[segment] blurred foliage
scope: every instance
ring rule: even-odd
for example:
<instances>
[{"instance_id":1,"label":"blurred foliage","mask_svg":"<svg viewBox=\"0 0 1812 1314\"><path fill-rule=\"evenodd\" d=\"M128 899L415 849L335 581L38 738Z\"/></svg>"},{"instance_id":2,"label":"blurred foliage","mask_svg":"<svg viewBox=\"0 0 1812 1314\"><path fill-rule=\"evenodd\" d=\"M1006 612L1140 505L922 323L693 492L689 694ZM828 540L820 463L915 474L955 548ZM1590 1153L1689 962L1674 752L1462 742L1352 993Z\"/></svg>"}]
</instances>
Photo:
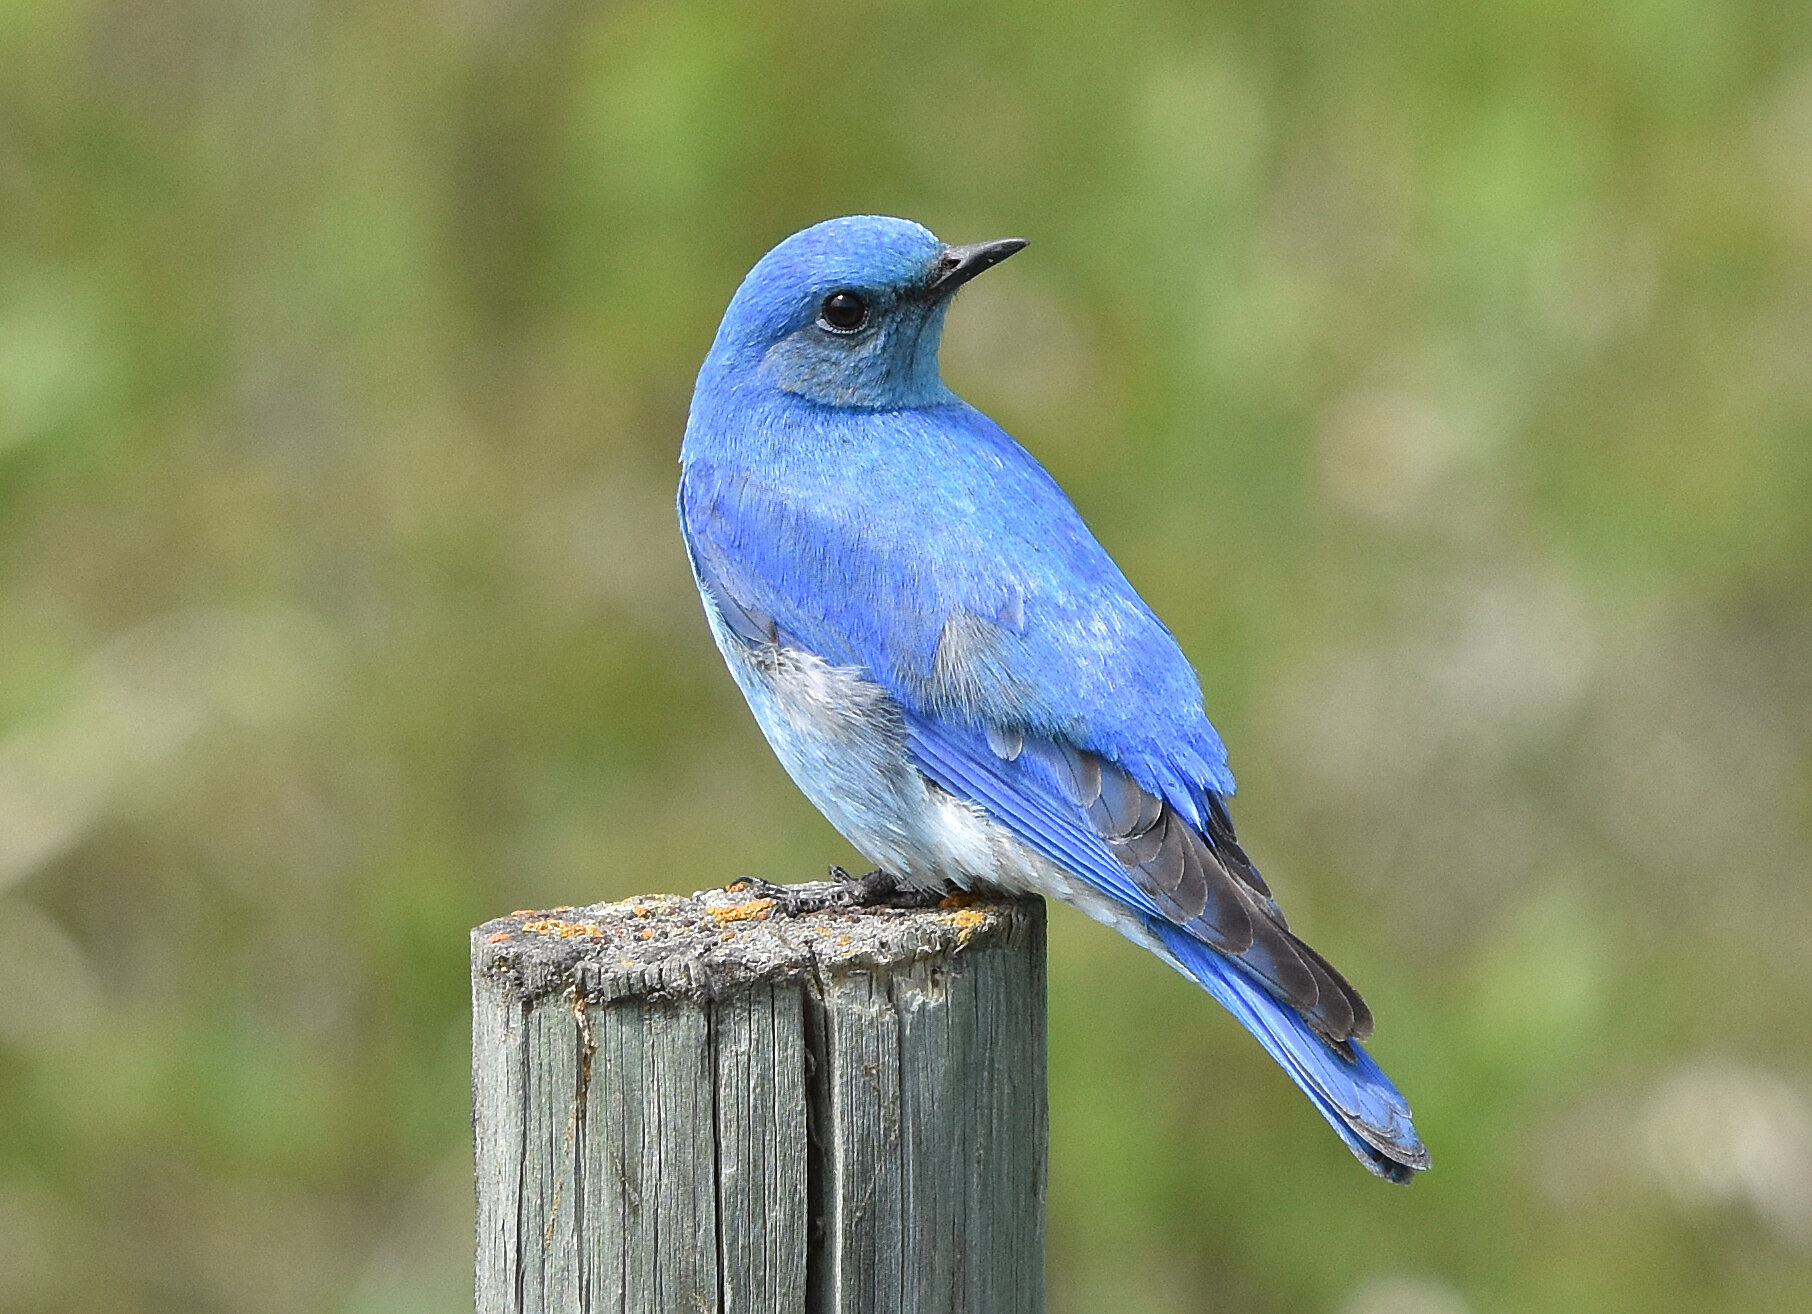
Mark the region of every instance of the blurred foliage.
<instances>
[{"instance_id":1,"label":"blurred foliage","mask_svg":"<svg viewBox=\"0 0 1812 1314\"><path fill-rule=\"evenodd\" d=\"M1244 787L1236 815L1299 928L1363 987L1381 1018L1376 1050L1413 1099L1436 1169L1405 1191L1369 1179L1239 1028L1162 966L1072 913L1052 919L1052 1311L1785 1311L1812 1280L1812 8L1768 3L1120 3L1100 6L451 0L441 5L9 0L0 4L0 938L0 1309L445 1311L470 1299L466 928L503 910L711 886L744 871L793 880L853 858L775 766L707 639L670 513L690 377L742 272L783 234L837 212L906 213L958 242L1023 233L1032 250L966 291L949 326L947 376L1044 458L1194 659Z\"/></svg>"}]
</instances>

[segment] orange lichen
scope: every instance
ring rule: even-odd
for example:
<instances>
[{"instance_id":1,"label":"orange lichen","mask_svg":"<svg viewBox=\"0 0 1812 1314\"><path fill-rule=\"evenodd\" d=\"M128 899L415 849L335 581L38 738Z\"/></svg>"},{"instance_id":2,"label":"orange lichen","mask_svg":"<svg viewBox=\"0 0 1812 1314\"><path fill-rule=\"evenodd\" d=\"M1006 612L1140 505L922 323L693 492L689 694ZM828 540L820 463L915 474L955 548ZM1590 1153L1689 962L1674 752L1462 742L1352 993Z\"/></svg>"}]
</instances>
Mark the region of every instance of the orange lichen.
<instances>
[{"instance_id":1,"label":"orange lichen","mask_svg":"<svg viewBox=\"0 0 1812 1314\"><path fill-rule=\"evenodd\" d=\"M602 933L596 923L586 922L576 923L553 917L547 917L525 922L522 927L523 932L562 938L574 938L584 936L598 937Z\"/></svg>"},{"instance_id":2,"label":"orange lichen","mask_svg":"<svg viewBox=\"0 0 1812 1314\"><path fill-rule=\"evenodd\" d=\"M939 901L938 907L948 909L958 909L968 907L981 901L981 896L971 892L961 891L954 891Z\"/></svg>"},{"instance_id":3,"label":"orange lichen","mask_svg":"<svg viewBox=\"0 0 1812 1314\"><path fill-rule=\"evenodd\" d=\"M511 917L524 918L534 916L536 910L524 909L514 910L510 915Z\"/></svg>"},{"instance_id":4,"label":"orange lichen","mask_svg":"<svg viewBox=\"0 0 1812 1314\"><path fill-rule=\"evenodd\" d=\"M721 923L758 919L765 920L775 903L770 899L755 899L744 903L713 906L706 908L710 915Z\"/></svg>"},{"instance_id":5,"label":"orange lichen","mask_svg":"<svg viewBox=\"0 0 1812 1314\"><path fill-rule=\"evenodd\" d=\"M639 904L632 906L631 911L634 916L640 918L646 918L649 914L649 909L644 905Z\"/></svg>"},{"instance_id":6,"label":"orange lichen","mask_svg":"<svg viewBox=\"0 0 1812 1314\"><path fill-rule=\"evenodd\" d=\"M498 931L487 937L487 943L492 944L496 944L507 940L511 938L512 932L508 931Z\"/></svg>"},{"instance_id":7,"label":"orange lichen","mask_svg":"<svg viewBox=\"0 0 1812 1314\"><path fill-rule=\"evenodd\" d=\"M971 908L960 908L939 915L939 920L958 928L958 945L966 945L972 936L987 920L987 914Z\"/></svg>"},{"instance_id":8,"label":"orange lichen","mask_svg":"<svg viewBox=\"0 0 1812 1314\"><path fill-rule=\"evenodd\" d=\"M647 928L638 933L638 938L645 941L654 939L655 931L651 928Z\"/></svg>"}]
</instances>

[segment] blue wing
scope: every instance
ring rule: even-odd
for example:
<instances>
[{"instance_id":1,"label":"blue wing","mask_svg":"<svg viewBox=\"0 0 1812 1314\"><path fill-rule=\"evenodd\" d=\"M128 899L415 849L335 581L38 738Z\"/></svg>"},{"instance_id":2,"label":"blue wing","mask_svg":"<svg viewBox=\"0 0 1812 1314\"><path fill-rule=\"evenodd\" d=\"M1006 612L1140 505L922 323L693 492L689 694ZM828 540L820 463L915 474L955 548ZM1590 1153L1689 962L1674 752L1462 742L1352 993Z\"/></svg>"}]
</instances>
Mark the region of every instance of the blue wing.
<instances>
[{"instance_id":1,"label":"blue wing","mask_svg":"<svg viewBox=\"0 0 1812 1314\"><path fill-rule=\"evenodd\" d=\"M1163 802L1141 790L1115 767L1065 745L1023 740L1011 762L1001 755L1000 734L976 736L930 718L908 714L906 724L915 764L939 786L980 806L1045 855L1137 914L1148 936L1173 965L1204 987L1256 1037L1372 1172L1401 1182L1430 1162L1403 1097L1354 1037L1370 1032L1371 1018L1362 1001L1333 968L1293 936L1236 842L1216 799L1208 799L1211 821L1206 838L1178 821ZM1201 894L1190 889L1191 871L1202 869Z\"/></svg>"},{"instance_id":2,"label":"blue wing","mask_svg":"<svg viewBox=\"0 0 1812 1314\"><path fill-rule=\"evenodd\" d=\"M1328 963L1294 936L1238 843L1222 802L1233 783L1188 662L1043 469L995 424L966 406L868 414L863 442L848 443L847 412L821 435L809 433L813 414L792 407L775 426L799 454L771 481L702 459L688 463L680 487L681 521L695 573L732 632L749 644L778 643L860 671L886 689L901 709L914 765L941 788L980 807L1026 843L1136 915L1159 951L1229 1008L1259 1039L1373 1171L1399 1177L1428 1162L1400 1095L1355 1041L1372 1027L1364 1002ZM911 451L924 477L904 489L897 477L898 451Z\"/></svg>"}]
</instances>

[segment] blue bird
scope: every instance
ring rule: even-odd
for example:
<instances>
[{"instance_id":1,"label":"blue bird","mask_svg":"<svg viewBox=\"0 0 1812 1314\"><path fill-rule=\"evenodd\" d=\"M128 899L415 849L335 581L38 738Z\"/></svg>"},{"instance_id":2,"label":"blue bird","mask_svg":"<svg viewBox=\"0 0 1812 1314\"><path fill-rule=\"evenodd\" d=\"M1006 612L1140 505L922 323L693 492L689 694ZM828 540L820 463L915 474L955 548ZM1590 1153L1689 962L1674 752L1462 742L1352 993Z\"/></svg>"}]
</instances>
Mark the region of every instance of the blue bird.
<instances>
[{"instance_id":1,"label":"blue bird","mask_svg":"<svg viewBox=\"0 0 1812 1314\"><path fill-rule=\"evenodd\" d=\"M859 215L825 221L785 239L757 263L733 297L698 377L680 456L679 522L716 643L778 758L804 793L856 848L907 889L987 888L1057 897L1121 932L1200 984L1252 1032L1372 1173L1402 1182L1430 1163L1405 1100L1358 1042L1373 1030L1368 1006L1337 971L1295 935L1237 839L1225 804L1235 785L1190 664L1045 470L1001 428L945 387L938 369L939 338L953 293L969 279L1027 245L1019 238L955 247L903 219Z\"/></svg>"}]
</instances>

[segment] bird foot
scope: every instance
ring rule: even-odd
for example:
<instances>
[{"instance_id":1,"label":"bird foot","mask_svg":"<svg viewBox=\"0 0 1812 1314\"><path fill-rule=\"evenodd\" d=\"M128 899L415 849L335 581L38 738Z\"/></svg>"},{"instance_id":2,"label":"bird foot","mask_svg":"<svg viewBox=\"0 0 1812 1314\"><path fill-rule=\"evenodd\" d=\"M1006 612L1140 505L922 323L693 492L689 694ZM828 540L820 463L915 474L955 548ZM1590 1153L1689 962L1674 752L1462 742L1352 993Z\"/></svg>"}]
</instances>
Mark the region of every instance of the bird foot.
<instances>
[{"instance_id":1,"label":"bird foot","mask_svg":"<svg viewBox=\"0 0 1812 1314\"><path fill-rule=\"evenodd\" d=\"M928 887L906 883L893 873L877 868L859 877L852 877L840 866L833 865L828 871L836 905L850 908L882 906L904 909L918 909L934 907L951 894L951 887L943 881Z\"/></svg>"},{"instance_id":2,"label":"bird foot","mask_svg":"<svg viewBox=\"0 0 1812 1314\"><path fill-rule=\"evenodd\" d=\"M928 889L904 884L893 874L877 868L860 877L852 877L842 867L833 865L825 881L784 885L749 876L740 877L730 888L772 901L778 911L789 917L798 917L828 910L848 910L882 906L905 909L934 907L949 894L949 889L941 886Z\"/></svg>"}]
</instances>

